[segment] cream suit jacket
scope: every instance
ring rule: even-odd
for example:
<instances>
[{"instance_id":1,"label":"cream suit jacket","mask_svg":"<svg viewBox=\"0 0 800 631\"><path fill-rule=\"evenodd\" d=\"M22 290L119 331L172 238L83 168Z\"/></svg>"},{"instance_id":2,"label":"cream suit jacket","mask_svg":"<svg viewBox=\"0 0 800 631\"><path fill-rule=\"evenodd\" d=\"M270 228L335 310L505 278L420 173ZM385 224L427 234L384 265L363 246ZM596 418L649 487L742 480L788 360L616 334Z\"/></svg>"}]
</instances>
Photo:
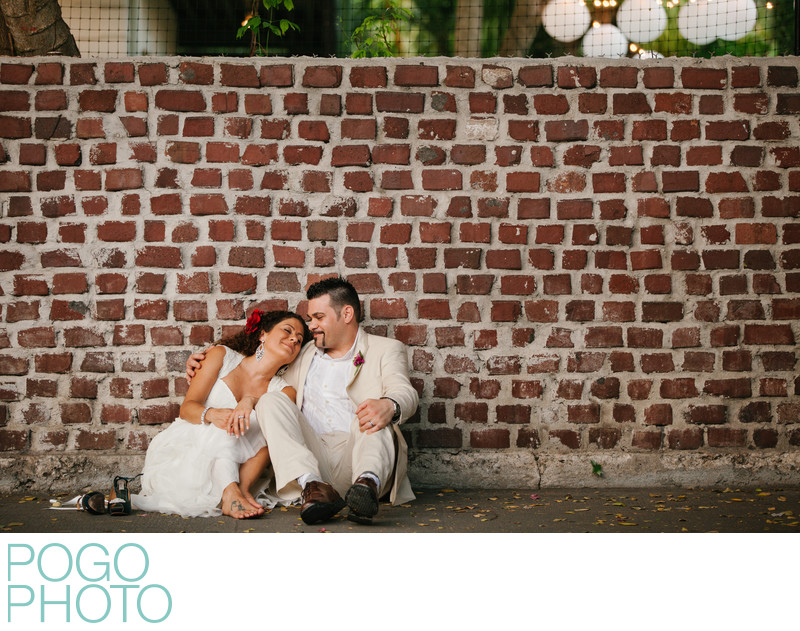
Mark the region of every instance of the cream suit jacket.
<instances>
[{"instance_id":1,"label":"cream suit jacket","mask_svg":"<svg viewBox=\"0 0 800 631\"><path fill-rule=\"evenodd\" d=\"M356 407L367 399L391 398L399 404L401 411L400 423L380 431L394 431L396 439L396 461L390 498L393 504L400 504L415 499L407 475L407 445L398 426L413 415L418 406L419 395L410 382L407 352L405 345L396 340L368 334L361 330L357 341L356 356L360 353L365 361L359 366L353 366L347 390L348 396ZM315 353L315 344L311 342L304 346L296 360L292 363L283 376L297 391L297 405L301 410L306 379Z\"/></svg>"}]
</instances>

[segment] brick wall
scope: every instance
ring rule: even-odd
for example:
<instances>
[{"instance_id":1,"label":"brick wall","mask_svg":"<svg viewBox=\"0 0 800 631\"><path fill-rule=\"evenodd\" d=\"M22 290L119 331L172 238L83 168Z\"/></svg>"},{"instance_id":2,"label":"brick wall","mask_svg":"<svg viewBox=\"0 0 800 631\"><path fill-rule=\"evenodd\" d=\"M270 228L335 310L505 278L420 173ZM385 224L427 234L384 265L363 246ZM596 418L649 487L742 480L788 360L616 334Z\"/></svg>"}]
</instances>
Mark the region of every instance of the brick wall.
<instances>
[{"instance_id":1,"label":"brick wall","mask_svg":"<svg viewBox=\"0 0 800 631\"><path fill-rule=\"evenodd\" d=\"M186 388L181 371L188 352L237 327L253 307L303 309L303 291L310 282L335 272L348 276L363 296L369 329L407 343L421 410L406 426L414 483L494 486L584 484L799 482L800 388L797 365L800 324L800 95L797 58L634 61L577 60L444 60L202 59L67 60L0 60L0 347L0 487L58 487L107 479L109 471L136 472L150 439L174 417ZM605 479L592 478L590 460L604 464Z\"/></svg>"}]
</instances>

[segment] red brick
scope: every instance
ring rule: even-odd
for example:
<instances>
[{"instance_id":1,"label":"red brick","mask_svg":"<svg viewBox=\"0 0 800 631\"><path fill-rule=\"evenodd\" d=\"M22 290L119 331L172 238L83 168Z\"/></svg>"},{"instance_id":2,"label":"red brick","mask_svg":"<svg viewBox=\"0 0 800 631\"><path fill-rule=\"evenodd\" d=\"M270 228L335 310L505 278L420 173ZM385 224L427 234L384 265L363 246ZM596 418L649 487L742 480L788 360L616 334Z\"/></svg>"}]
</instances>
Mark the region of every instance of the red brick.
<instances>
[{"instance_id":1,"label":"red brick","mask_svg":"<svg viewBox=\"0 0 800 631\"><path fill-rule=\"evenodd\" d=\"M576 404L568 406L568 421L572 423L598 423L600 414L600 405L593 403L591 404Z\"/></svg>"},{"instance_id":2,"label":"red brick","mask_svg":"<svg viewBox=\"0 0 800 631\"><path fill-rule=\"evenodd\" d=\"M578 120L574 121L547 121L545 124L545 134L548 142L561 142L583 140L588 139L588 121L584 120Z\"/></svg>"},{"instance_id":3,"label":"red brick","mask_svg":"<svg viewBox=\"0 0 800 631\"><path fill-rule=\"evenodd\" d=\"M687 88L702 89L724 89L727 85L727 71L723 69L687 68L681 69L681 80L683 87Z\"/></svg>"},{"instance_id":4,"label":"red brick","mask_svg":"<svg viewBox=\"0 0 800 631\"><path fill-rule=\"evenodd\" d=\"M514 166L520 163L522 155L522 147L518 145L511 146L495 146L495 165L500 166ZM532 162L536 166L550 166L553 164L552 157L552 151L547 148L537 148L531 147ZM543 157L536 158L532 157L537 150L542 153L549 153L550 159L548 160Z\"/></svg>"},{"instance_id":5,"label":"red brick","mask_svg":"<svg viewBox=\"0 0 800 631\"><path fill-rule=\"evenodd\" d=\"M202 92L190 90L175 90L163 89L157 91L155 95L155 103L156 107L164 110L180 112L198 112L206 110L206 102Z\"/></svg>"},{"instance_id":6,"label":"red brick","mask_svg":"<svg viewBox=\"0 0 800 631\"><path fill-rule=\"evenodd\" d=\"M416 435L416 446L420 448L450 448L461 449L462 445L462 433L460 429L450 428L443 427L443 428L420 430Z\"/></svg>"},{"instance_id":7,"label":"red brick","mask_svg":"<svg viewBox=\"0 0 800 631\"><path fill-rule=\"evenodd\" d=\"M375 102L377 110L382 112L401 113L421 113L424 108L425 97L423 93L403 92L379 92L375 94Z\"/></svg>"},{"instance_id":8,"label":"red brick","mask_svg":"<svg viewBox=\"0 0 800 631\"><path fill-rule=\"evenodd\" d=\"M282 119L266 119L261 121L261 130L260 137L264 139L281 140L287 138L290 132L290 124L288 120ZM277 154L277 145L274 145L276 154Z\"/></svg>"},{"instance_id":9,"label":"red brick","mask_svg":"<svg viewBox=\"0 0 800 631\"><path fill-rule=\"evenodd\" d=\"M439 84L438 77L438 68L435 66L431 66L420 64L412 65L399 65L395 68L394 77L394 84L400 86L436 86Z\"/></svg>"},{"instance_id":10,"label":"red brick","mask_svg":"<svg viewBox=\"0 0 800 631\"><path fill-rule=\"evenodd\" d=\"M549 433L550 437L557 439L561 442L561 444L571 449L579 449L581 441L579 432L568 430L551 430Z\"/></svg>"},{"instance_id":11,"label":"red brick","mask_svg":"<svg viewBox=\"0 0 800 631\"><path fill-rule=\"evenodd\" d=\"M409 137L409 123L408 119L395 117L384 117L383 132L387 138L391 138L404 139Z\"/></svg>"},{"instance_id":12,"label":"red brick","mask_svg":"<svg viewBox=\"0 0 800 631\"><path fill-rule=\"evenodd\" d=\"M387 83L387 73L385 67L375 66L367 67L355 67L351 68L349 73L350 83L353 87L360 88L373 88L386 87Z\"/></svg>"},{"instance_id":13,"label":"red brick","mask_svg":"<svg viewBox=\"0 0 800 631\"><path fill-rule=\"evenodd\" d=\"M510 435L508 430L496 428L494 429L478 430L470 432L470 447L475 448L504 449L510 447Z\"/></svg>"},{"instance_id":14,"label":"red brick","mask_svg":"<svg viewBox=\"0 0 800 631\"><path fill-rule=\"evenodd\" d=\"M757 448L773 448L777 446L778 438L778 433L772 429L757 428L753 430L753 442Z\"/></svg>"},{"instance_id":15,"label":"red brick","mask_svg":"<svg viewBox=\"0 0 800 631\"><path fill-rule=\"evenodd\" d=\"M159 63L148 63L146 64L142 64L138 67L139 83L143 86L150 86L164 84L167 82L167 69L165 64Z\"/></svg>"},{"instance_id":16,"label":"red brick","mask_svg":"<svg viewBox=\"0 0 800 631\"><path fill-rule=\"evenodd\" d=\"M709 447L744 447L746 443L747 432L743 429L723 428L713 427L708 429L707 441Z\"/></svg>"},{"instance_id":17,"label":"red brick","mask_svg":"<svg viewBox=\"0 0 800 631\"><path fill-rule=\"evenodd\" d=\"M0 172L0 191L5 192L30 192L32 188L30 175L28 172L20 171L14 172L8 171Z\"/></svg>"},{"instance_id":18,"label":"red brick","mask_svg":"<svg viewBox=\"0 0 800 631\"><path fill-rule=\"evenodd\" d=\"M260 87L260 79L256 68L252 65L245 65L222 63L220 66L221 75L220 80L220 84L224 86L239 87Z\"/></svg>"},{"instance_id":19,"label":"red brick","mask_svg":"<svg viewBox=\"0 0 800 631\"><path fill-rule=\"evenodd\" d=\"M578 109L581 113L588 114L606 114L608 103L608 95L600 93L580 93L578 99Z\"/></svg>"}]
</instances>

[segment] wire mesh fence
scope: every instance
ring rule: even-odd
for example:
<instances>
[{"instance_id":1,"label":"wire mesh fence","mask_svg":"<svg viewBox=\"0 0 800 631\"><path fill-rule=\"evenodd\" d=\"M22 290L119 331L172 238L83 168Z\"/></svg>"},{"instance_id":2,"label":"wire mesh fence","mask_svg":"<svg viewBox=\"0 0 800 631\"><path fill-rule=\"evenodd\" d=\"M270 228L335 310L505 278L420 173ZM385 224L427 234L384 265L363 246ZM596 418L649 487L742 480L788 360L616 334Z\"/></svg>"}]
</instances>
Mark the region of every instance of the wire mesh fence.
<instances>
[{"instance_id":1,"label":"wire mesh fence","mask_svg":"<svg viewBox=\"0 0 800 631\"><path fill-rule=\"evenodd\" d=\"M216 55L247 56L254 51L269 55L364 56L546 57L568 55L595 57L746 56L798 55L798 0L295 0L291 10L280 0L60 0L63 14L83 55ZM237 37L236 33L256 15L262 24ZM279 28L287 20L297 26L278 36L269 27ZM259 47L253 44L256 31L259 36Z\"/></svg>"}]
</instances>

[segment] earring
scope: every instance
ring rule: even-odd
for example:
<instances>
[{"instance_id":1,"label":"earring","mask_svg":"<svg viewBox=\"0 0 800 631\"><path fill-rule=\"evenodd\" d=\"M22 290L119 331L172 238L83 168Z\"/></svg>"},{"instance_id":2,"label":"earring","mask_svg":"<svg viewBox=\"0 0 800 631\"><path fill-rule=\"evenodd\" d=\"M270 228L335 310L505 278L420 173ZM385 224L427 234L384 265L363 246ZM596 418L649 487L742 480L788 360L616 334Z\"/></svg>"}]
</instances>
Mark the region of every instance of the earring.
<instances>
[{"instance_id":1,"label":"earring","mask_svg":"<svg viewBox=\"0 0 800 631\"><path fill-rule=\"evenodd\" d=\"M261 361L264 355L263 340L256 350L255 355L256 361Z\"/></svg>"}]
</instances>

